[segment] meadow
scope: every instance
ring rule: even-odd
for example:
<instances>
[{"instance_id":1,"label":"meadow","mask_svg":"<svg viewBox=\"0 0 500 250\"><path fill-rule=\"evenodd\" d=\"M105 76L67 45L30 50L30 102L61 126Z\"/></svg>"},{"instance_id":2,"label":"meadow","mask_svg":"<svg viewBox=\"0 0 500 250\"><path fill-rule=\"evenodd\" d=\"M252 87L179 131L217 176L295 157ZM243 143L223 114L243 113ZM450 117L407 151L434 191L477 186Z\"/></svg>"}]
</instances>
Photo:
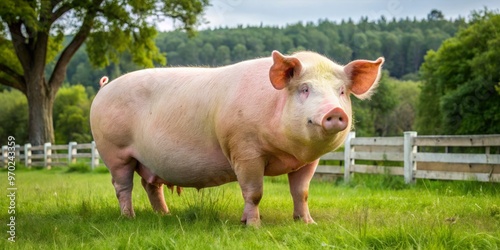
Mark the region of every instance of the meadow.
<instances>
[{"instance_id":1,"label":"meadow","mask_svg":"<svg viewBox=\"0 0 500 250\"><path fill-rule=\"evenodd\" d=\"M119 207L106 169L89 172L58 168L50 170L27 170L17 168L16 173L16 242L12 243L7 240L8 204L7 171L0 171L0 186L2 193L0 200L1 230L0 249L500 249L500 184L459 181L452 182L419 180L416 185L406 186L401 177L356 175L351 183L345 184L342 179L332 180L314 179L310 185L309 206L317 225L306 225L292 219L292 203L286 176L266 178L264 194L260 207L263 225L257 229L244 226L239 222L243 207L243 202L237 182L214 188L200 190L185 188L180 196L166 189L165 195L171 214L162 217L152 211L139 179L136 174L133 196L136 218L128 219L120 216Z\"/></svg>"}]
</instances>

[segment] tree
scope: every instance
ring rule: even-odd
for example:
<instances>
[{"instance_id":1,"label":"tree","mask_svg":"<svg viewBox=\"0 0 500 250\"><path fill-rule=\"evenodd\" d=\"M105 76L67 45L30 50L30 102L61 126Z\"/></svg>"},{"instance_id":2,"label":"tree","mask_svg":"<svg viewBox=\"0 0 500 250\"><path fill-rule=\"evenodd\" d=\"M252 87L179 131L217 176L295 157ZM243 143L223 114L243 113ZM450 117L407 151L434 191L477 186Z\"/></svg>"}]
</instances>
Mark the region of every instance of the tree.
<instances>
[{"instance_id":1,"label":"tree","mask_svg":"<svg viewBox=\"0 0 500 250\"><path fill-rule=\"evenodd\" d=\"M422 65L420 69L421 78L423 81L421 92L419 96L419 101L417 111L416 127L420 134L442 134L442 114L440 107L440 99L444 93L443 84L440 82L444 79L438 75L441 74L433 69L439 67L439 62L437 62L437 54L434 50L430 50L425 57L425 61Z\"/></svg>"},{"instance_id":2,"label":"tree","mask_svg":"<svg viewBox=\"0 0 500 250\"><path fill-rule=\"evenodd\" d=\"M233 60L237 62L240 61L244 60L246 59L247 49L245 45L241 44L237 44L233 49Z\"/></svg>"},{"instance_id":3,"label":"tree","mask_svg":"<svg viewBox=\"0 0 500 250\"><path fill-rule=\"evenodd\" d=\"M202 64L207 65L213 65L214 63L214 58L215 50L212 44L208 43L205 43L200 53L200 60Z\"/></svg>"},{"instance_id":4,"label":"tree","mask_svg":"<svg viewBox=\"0 0 500 250\"><path fill-rule=\"evenodd\" d=\"M90 106L90 101L84 87L81 85L76 85L72 86L65 86L61 87L56 96L54 104L54 122L56 130L55 135L55 143L60 144L65 144L71 141L75 141L81 143L88 143L91 139L91 135L89 118Z\"/></svg>"},{"instance_id":5,"label":"tree","mask_svg":"<svg viewBox=\"0 0 500 250\"><path fill-rule=\"evenodd\" d=\"M161 1L147 0L76 0L72 1L56 0L1 0L0 5L0 51L3 55L0 59L0 83L19 90L27 96L29 115L29 141L34 145L39 145L49 141L54 142L53 117L53 106L55 97L65 78L66 70L70 60L83 43L87 41L86 49L91 63L102 68L112 62L117 62L124 51L131 51L133 62L151 68L154 62L165 63L165 55L160 52L153 41L156 34L155 21L168 17L180 21L187 32L193 34L198 16L208 4L208 0L165 0ZM55 59L51 75L45 73L48 63ZM70 41L63 46L64 34L74 33Z\"/></svg>"},{"instance_id":6,"label":"tree","mask_svg":"<svg viewBox=\"0 0 500 250\"><path fill-rule=\"evenodd\" d=\"M231 63L230 56L230 49L229 47L225 45L222 45L218 47L215 54L215 60L218 66L219 65L226 65Z\"/></svg>"},{"instance_id":7,"label":"tree","mask_svg":"<svg viewBox=\"0 0 500 250\"><path fill-rule=\"evenodd\" d=\"M395 90L390 86L389 79L389 72L384 70L376 91L369 102L363 101L356 98L352 99L354 126L357 134L361 136L371 136L375 135L380 136L387 136L389 132L390 121L389 117L398 105Z\"/></svg>"},{"instance_id":8,"label":"tree","mask_svg":"<svg viewBox=\"0 0 500 250\"><path fill-rule=\"evenodd\" d=\"M0 110L0 138L6 138L9 136L14 136L18 142L22 142L28 139L27 129L28 125L28 117L27 102L26 98L20 91L14 90L3 90L0 94L0 102L2 107ZM6 143L3 140L2 143Z\"/></svg>"},{"instance_id":9,"label":"tree","mask_svg":"<svg viewBox=\"0 0 500 250\"><path fill-rule=\"evenodd\" d=\"M500 14L486 11L472 14L473 19L469 27L460 31L453 37L445 41L437 51L429 51L420 70L422 76L423 84L419 105L418 128L424 133L457 134L483 134L500 133L500 99L494 88L500 81L500 37Z\"/></svg>"},{"instance_id":10,"label":"tree","mask_svg":"<svg viewBox=\"0 0 500 250\"><path fill-rule=\"evenodd\" d=\"M198 46L191 40L188 41L188 42L180 44L177 48L178 53L182 56L184 60L191 63L191 65L195 65L199 64L199 55Z\"/></svg>"},{"instance_id":11,"label":"tree","mask_svg":"<svg viewBox=\"0 0 500 250\"><path fill-rule=\"evenodd\" d=\"M389 112L387 122L387 128L386 136L398 136L402 135L404 131L410 131L414 130L414 121L416 117L417 106L419 93L420 93L419 82L409 81L402 81L392 78L388 79L388 87L393 90L396 100L397 104L393 111Z\"/></svg>"},{"instance_id":12,"label":"tree","mask_svg":"<svg viewBox=\"0 0 500 250\"><path fill-rule=\"evenodd\" d=\"M427 15L427 19L430 21L434 21L443 20L444 18L444 16L442 12L436 9L434 9Z\"/></svg>"}]
</instances>

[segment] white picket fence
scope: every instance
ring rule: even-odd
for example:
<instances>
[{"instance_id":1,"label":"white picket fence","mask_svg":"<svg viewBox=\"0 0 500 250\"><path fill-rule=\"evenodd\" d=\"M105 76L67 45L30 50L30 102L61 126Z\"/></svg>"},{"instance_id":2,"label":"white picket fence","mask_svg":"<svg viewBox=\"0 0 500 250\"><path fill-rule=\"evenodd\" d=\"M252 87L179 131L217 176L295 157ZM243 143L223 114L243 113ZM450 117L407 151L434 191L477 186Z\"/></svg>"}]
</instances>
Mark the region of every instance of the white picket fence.
<instances>
[{"instance_id":1,"label":"white picket fence","mask_svg":"<svg viewBox=\"0 0 500 250\"><path fill-rule=\"evenodd\" d=\"M20 145L15 146L16 155L15 159L29 168L34 167L42 167L50 169L53 166L66 166L71 163L76 163L77 159L81 159L86 160L91 167L92 170L100 164L100 157L93 140L91 143L79 144L75 142L70 142L69 144L61 145L53 145L50 143L45 143L44 145L32 146L29 143L22 146ZM1 159L3 163L4 167L6 167L9 160L8 157L8 146L2 146L2 155Z\"/></svg>"},{"instance_id":2,"label":"white picket fence","mask_svg":"<svg viewBox=\"0 0 500 250\"><path fill-rule=\"evenodd\" d=\"M315 173L320 174L329 174L344 175L344 179L348 182L353 173L384 174L403 176L406 183L412 183L417 179L466 180L474 180L486 182L500 182L500 135L434 136L417 136L417 132L405 132L403 137L366 137L356 138L355 133L351 131L344 145L344 151L332 152L323 156ZM79 158L89 163L92 169L99 165L100 158L94 142L86 144L79 144L72 142L67 145L55 145L47 144L33 147L29 144L22 146L16 145L16 159L29 167L36 166L48 168L74 163ZM452 153L450 149L458 149L456 148L475 149L476 153ZM2 146L2 155L0 159L7 166L7 146Z\"/></svg>"},{"instance_id":3,"label":"white picket fence","mask_svg":"<svg viewBox=\"0 0 500 250\"><path fill-rule=\"evenodd\" d=\"M405 183L412 183L417 179L464 180L474 180L486 182L500 182L500 135L433 136L417 136L417 132L405 132L403 137L374 137L356 138L352 131L344 144L344 152L335 152L327 154L321 158L323 162L334 161L343 161L342 166L334 166L320 163L315 173L344 174L344 181L349 181L352 173L384 174L404 176ZM479 153L449 153L451 147L455 148L473 149L477 151L484 151ZM381 165L365 164L375 162ZM497 152L492 155L492 151Z\"/></svg>"}]
</instances>

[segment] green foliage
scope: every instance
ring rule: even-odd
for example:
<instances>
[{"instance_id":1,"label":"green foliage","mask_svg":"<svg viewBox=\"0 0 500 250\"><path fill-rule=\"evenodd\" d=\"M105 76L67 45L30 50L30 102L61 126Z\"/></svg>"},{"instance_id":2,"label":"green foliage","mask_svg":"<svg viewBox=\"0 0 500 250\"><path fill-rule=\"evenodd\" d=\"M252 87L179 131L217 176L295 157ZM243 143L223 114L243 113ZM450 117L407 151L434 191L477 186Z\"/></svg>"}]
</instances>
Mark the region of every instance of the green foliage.
<instances>
[{"instance_id":1,"label":"green foliage","mask_svg":"<svg viewBox=\"0 0 500 250\"><path fill-rule=\"evenodd\" d=\"M19 91L15 90L5 90L0 93L0 103L2 107L0 110L0 136L1 140L5 140L9 136L14 136L17 143L23 143L27 141L28 137L28 111L27 100L25 96ZM6 144L6 141L2 141L2 145Z\"/></svg>"},{"instance_id":2,"label":"green foliage","mask_svg":"<svg viewBox=\"0 0 500 250\"><path fill-rule=\"evenodd\" d=\"M87 173L91 172L91 169L88 163L80 162L76 162L78 163L73 163L69 164L67 169L66 172L67 173Z\"/></svg>"},{"instance_id":3,"label":"green foliage","mask_svg":"<svg viewBox=\"0 0 500 250\"><path fill-rule=\"evenodd\" d=\"M455 34L459 27L467 25L464 19L448 20L437 18L432 18L428 20L393 19L388 21L382 17L378 20L373 22L363 17L357 24L350 20L339 23L326 20L320 20L316 23L302 23L290 24L284 27L270 27L266 26L252 27L221 28L199 31L196 37L191 37L183 31L164 32L159 33L156 39L156 45L159 49L160 53L168 55L168 65L173 66L194 66L198 65L211 66L225 65L253 58L270 56L272 50L277 50L287 54L302 50L309 50L319 52L340 63L345 64L355 59L375 59L383 55L386 60L384 68L388 70L391 76L398 78L413 74L413 81L427 50L440 48L441 42ZM113 58L119 59L115 66L111 66L102 71L98 71L91 68L84 52L78 52L68 68L68 74L67 81L72 84L79 83L98 88L97 82L102 75L106 75L115 77L135 69L127 67L121 63L134 59L120 58L118 54L96 41L97 48L93 44L91 49L100 50L91 53L104 58L100 62L114 62ZM109 38L101 38L107 42L111 39L118 44L120 39L112 33ZM443 15L439 12L431 15ZM156 66L163 65L157 61Z\"/></svg>"},{"instance_id":4,"label":"green foliage","mask_svg":"<svg viewBox=\"0 0 500 250\"><path fill-rule=\"evenodd\" d=\"M109 169L106 167L103 166L99 166L95 168L93 172L96 173L105 174L109 173Z\"/></svg>"},{"instance_id":5,"label":"green foliage","mask_svg":"<svg viewBox=\"0 0 500 250\"><path fill-rule=\"evenodd\" d=\"M417 71L425 53L429 49L437 49L441 41L450 36L464 23L463 19L452 21L423 20L419 21L404 19L387 22L377 21L372 21L362 18L358 24L351 21L339 23L321 20L317 24L311 23L304 24L300 22L280 28L276 27L256 27L220 28L212 30L200 31L198 36L193 39L200 49L209 44L215 49L225 45L230 51L221 58L209 64L213 66L226 64L226 59L233 63L246 59L265 56L269 56L272 50L278 50L284 53L290 53L302 49L316 51L343 63L359 58L374 59L380 56L385 56L387 64L385 68L389 70L393 76L398 77ZM182 53L175 53L190 42L185 34L178 32L159 33L157 41L158 47L169 55L169 65L194 65L199 61L205 64L204 60L199 60L202 56L200 51L197 58L183 57ZM246 56L242 57L241 51L246 49Z\"/></svg>"},{"instance_id":6,"label":"green foliage","mask_svg":"<svg viewBox=\"0 0 500 250\"><path fill-rule=\"evenodd\" d=\"M388 130L387 135L395 136L396 135L400 136L406 131L411 131L415 130L414 124L417 116L418 97L421 91L420 86L420 82L409 80L404 81L400 81L395 79L391 79L388 83L389 87L396 93L395 101L397 104L393 111L388 116L387 124Z\"/></svg>"},{"instance_id":7,"label":"green foliage","mask_svg":"<svg viewBox=\"0 0 500 250\"><path fill-rule=\"evenodd\" d=\"M86 143L92 141L89 122L90 100L86 91L82 85L75 85L73 86L63 86L58 93L54 105L54 119L56 134L56 144L66 144L71 141ZM0 138L7 138L7 136L14 136L18 144L23 144L28 142L28 109L26 97L20 92L16 90L4 90L0 95L0 103L2 103L2 109L0 109Z\"/></svg>"},{"instance_id":8,"label":"green foliage","mask_svg":"<svg viewBox=\"0 0 500 250\"><path fill-rule=\"evenodd\" d=\"M166 63L165 53L160 52L155 43L155 38L157 34L155 23L147 19L162 17L162 18L169 17L180 20L182 26L178 27L186 30L189 36L195 35L194 28L198 23L198 16L208 4L208 0L171 0L163 1L141 0L130 0L125 4L118 1L107 2L103 4L102 11L103 16L107 21L105 22L100 19L95 19L93 30L86 43L86 50L91 63L95 66L102 68L108 65L112 62L117 64L125 51L131 54L131 61L136 64L147 67L153 67L155 63L161 65Z\"/></svg>"},{"instance_id":9,"label":"green foliage","mask_svg":"<svg viewBox=\"0 0 500 250\"><path fill-rule=\"evenodd\" d=\"M442 12L438 10L434 9L428 14L428 20L443 20L444 18L444 16Z\"/></svg>"},{"instance_id":10,"label":"green foliage","mask_svg":"<svg viewBox=\"0 0 500 250\"><path fill-rule=\"evenodd\" d=\"M92 140L91 136L89 119L90 105L90 101L84 87L81 85L76 85L72 86L63 86L58 92L54 106L54 120L55 128L56 144L65 144L71 141L83 143L87 143Z\"/></svg>"},{"instance_id":11,"label":"green foliage","mask_svg":"<svg viewBox=\"0 0 500 250\"><path fill-rule=\"evenodd\" d=\"M106 76L111 77L109 78L114 79L125 73L140 69L141 68L132 61L132 55L128 52L123 52L118 60L118 63L113 63L103 68L96 68L92 66L85 50L85 45L83 48L79 49L75 54L68 66L67 75L67 82L71 84L71 85L80 84L86 87L92 87L96 92L99 88L99 81L101 77Z\"/></svg>"},{"instance_id":12,"label":"green foliage","mask_svg":"<svg viewBox=\"0 0 500 250\"><path fill-rule=\"evenodd\" d=\"M442 96L440 106L443 111L443 132L446 134L495 134L500 133L500 129L498 126L500 123L500 97L493 91L492 86L488 84L488 81L481 78L476 78L462 85Z\"/></svg>"},{"instance_id":13,"label":"green foliage","mask_svg":"<svg viewBox=\"0 0 500 250\"><path fill-rule=\"evenodd\" d=\"M494 88L500 81L500 36L500 14L484 11L473 15L474 19L469 27L460 31L453 37L445 41L437 51L429 51L425 57L425 61L420 70L423 82L418 111L418 119L417 126L420 133L427 134L469 134L500 133L500 108L500 100Z\"/></svg>"},{"instance_id":14,"label":"green foliage","mask_svg":"<svg viewBox=\"0 0 500 250\"><path fill-rule=\"evenodd\" d=\"M388 71L384 71L376 91L371 100L361 101L353 97L352 101L355 125L354 125L356 133L360 136L401 136L403 132L413 130L413 125L416 115L417 97L420 91L418 87L418 83L413 81L402 81L389 77Z\"/></svg>"}]
</instances>

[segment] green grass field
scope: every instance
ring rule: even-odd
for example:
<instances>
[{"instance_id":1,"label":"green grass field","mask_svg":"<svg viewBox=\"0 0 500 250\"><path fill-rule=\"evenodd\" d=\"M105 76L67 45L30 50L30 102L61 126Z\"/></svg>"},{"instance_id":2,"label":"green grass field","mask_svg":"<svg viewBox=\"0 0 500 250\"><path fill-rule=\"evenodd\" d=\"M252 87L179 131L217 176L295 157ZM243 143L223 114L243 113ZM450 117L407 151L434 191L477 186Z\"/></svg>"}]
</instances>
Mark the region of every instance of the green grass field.
<instances>
[{"instance_id":1,"label":"green grass field","mask_svg":"<svg viewBox=\"0 0 500 250\"><path fill-rule=\"evenodd\" d=\"M258 229L244 227L239 221L244 206L237 183L199 191L185 188L181 196L166 191L166 199L172 215L160 216L152 212L146 195L136 174L133 197L136 219L127 219L120 216L109 173L67 173L63 169L43 170L29 170L17 169L16 174L16 243L8 242L8 210L7 171L0 171L0 186L2 193L0 200L1 230L0 249L500 249L500 185L491 183L418 181L417 185L409 186L402 184L402 177L376 176L355 176L353 183L345 184L341 181L332 182L313 180L310 190L309 203L311 213L318 225L308 225L292 220L292 204L286 177L266 178L265 191L260 207L263 225Z\"/></svg>"}]
</instances>

